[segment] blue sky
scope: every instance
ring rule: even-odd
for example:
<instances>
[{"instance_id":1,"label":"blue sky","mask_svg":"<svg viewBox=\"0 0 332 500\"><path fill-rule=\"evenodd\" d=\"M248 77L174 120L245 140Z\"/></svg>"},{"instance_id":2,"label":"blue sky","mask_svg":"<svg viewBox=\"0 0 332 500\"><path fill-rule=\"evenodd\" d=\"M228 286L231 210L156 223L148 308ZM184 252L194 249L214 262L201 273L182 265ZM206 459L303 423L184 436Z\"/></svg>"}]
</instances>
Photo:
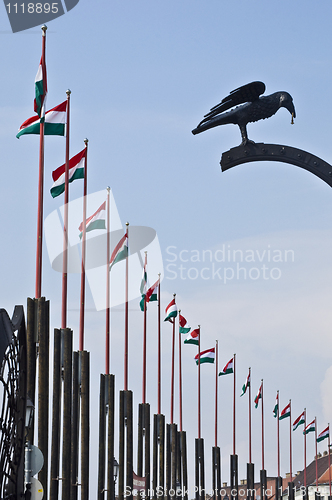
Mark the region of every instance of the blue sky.
<instances>
[{"instance_id":1,"label":"blue sky","mask_svg":"<svg viewBox=\"0 0 332 500\"><path fill-rule=\"evenodd\" d=\"M297 117L291 126L289 112L282 108L273 118L248 126L249 139L259 142L284 144L306 150L331 163L331 70L330 25L332 5L327 1L285 2L193 0L132 0L94 3L81 0L73 10L47 25L48 109L64 101L66 88L71 88L71 155L83 149L85 136L89 138L89 193L94 193L110 185L122 223L156 229L164 261L163 310L176 292L180 308L192 327L202 325L202 349L209 348L219 339L219 365L224 365L236 351L238 372L238 394L251 365L253 397L264 378L266 426L266 468L269 475L276 475L276 426L272 414L276 392L279 388L282 407L292 398L294 419L307 407L309 420L317 416L320 431L331 421L331 284L332 270L330 257L332 198L330 187L310 173L290 165L274 163L251 163L221 173L219 162L223 152L241 143L240 133L237 126L218 127L194 137L191 132L209 109L236 87L258 79L266 83L266 94L285 89L293 96ZM3 165L0 192L2 219L1 271L2 283L1 306L10 311L34 292L38 158L38 136L27 136L17 140L15 135L20 124L33 113L34 80L41 53L41 30L36 28L12 35L4 6L0 20L1 60L2 65L0 139ZM220 250L224 247L245 251L293 250L294 260L272 264L281 271L279 279L233 279L225 283L217 279L189 279L188 270L192 267L201 272L204 262L181 262L180 251L185 258L195 252ZM95 311L91 291L87 292L86 348L91 351L91 382L95 390L91 404L97 406L99 375L104 359L104 313ZM183 351L184 426L188 434L188 453L193 458L196 433L196 393L191 389L196 382L195 349L188 345ZM140 403L142 318L137 301L130 302L130 387L134 392L134 404ZM219 388L219 442L223 456L223 481L229 481L229 455L231 451L231 380L223 376ZM210 481L210 450L213 443L213 367L202 366L203 411L202 432L206 444L207 486ZM60 206L63 200L50 198L51 171L64 162L64 139L51 136L45 145L45 217ZM61 275L53 271L44 246L43 294L51 301L51 330L60 324ZM121 306L112 310L112 371L116 374L117 391L123 387L123 316ZM247 401L237 400L237 448L241 478L245 476L247 457ZM147 398L156 412L155 311L150 306L148 343L149 363ZM169 420L170 378L170 327L163 326L163 410ZM79 276L73 274L69 281L69 325L74 331L76 349L78 345ZM253 459L260 467L260 416L253 411ZM303 468L301 431L294 433L294 471ZM282 421L282 474L288 471L288 424ZM96 453L96 412L92 410L91 453ZM70 199L81 197L82 185L79 181L71 185ZM91 493L96 489L96 459L91 459ZM308 461L314 457L314 443L308 440ZM170 260L170 246L177 257L174 269ZM190 457L190 480L193 485L193 461ZM261 266L257 259L246 268ZM176 280L169 270L177 271Z\"/></svg>"}]
</instances>

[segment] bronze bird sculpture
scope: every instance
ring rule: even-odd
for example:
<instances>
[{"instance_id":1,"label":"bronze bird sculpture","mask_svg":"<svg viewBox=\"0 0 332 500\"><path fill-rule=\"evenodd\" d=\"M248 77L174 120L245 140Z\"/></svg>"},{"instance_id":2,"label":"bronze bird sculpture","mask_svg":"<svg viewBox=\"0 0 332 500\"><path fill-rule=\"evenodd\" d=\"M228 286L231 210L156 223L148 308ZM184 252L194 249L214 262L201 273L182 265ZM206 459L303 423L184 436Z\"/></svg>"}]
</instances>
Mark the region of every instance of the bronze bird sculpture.
<instances>
[{"instance_id":1,"label":"bronze bird sculpture","mask_svg":"<svg viewBox=\"0 0 332 500\"><path fill-rule=\"evenodd\" d=\"M239 126L242 138L242 145L252 142L248 138L246 127L248 123L271 117L278 111L280 107L284 107L292 114L292 120L296 116L292 96L286 92L276 92L270 95L260 97L265 91L265 83L256 81L235 89L225 98L205 115L203 119L192 132L195 135L213 127L226 124L235 124ZM231 109L230 112L225 110Z\"/></svg>"}]
</instances>

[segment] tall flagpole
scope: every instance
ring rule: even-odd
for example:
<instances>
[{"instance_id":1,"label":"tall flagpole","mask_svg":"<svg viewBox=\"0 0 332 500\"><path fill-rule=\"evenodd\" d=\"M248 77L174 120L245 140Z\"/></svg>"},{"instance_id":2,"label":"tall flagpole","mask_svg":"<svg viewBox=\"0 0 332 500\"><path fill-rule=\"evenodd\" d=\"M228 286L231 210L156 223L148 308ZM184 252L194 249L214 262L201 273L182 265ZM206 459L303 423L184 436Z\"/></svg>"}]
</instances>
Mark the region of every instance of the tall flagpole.
<instances>
[{"instance_id":1,"label":"tall flagpole","mask_svg":"<svg viewBox=\"0 0 332 500\"><path fill-rule=\"evenodd\" d=\"M171 424L175 423L174 422L173 418L174 414L174 371L175 351L175 318L173 318L173 323L172 344L172 356L171 377ZM175 301L175 298L176 294L173 294L173 298Z\"/></svg>"},{"instance_id":2,"label":"tall flagpole","mask_svg":"<svg viewBox=\"0 0 332 500\"><path fill-rule=\"evenodd\" d=\"M181 338L180 325L180 321L179 324L179 429L181 433L182 431L182 368L181 349ZM179 316L180 318L180 313L181 311L179 309Z\"/></svg>"},{"instance_id":3,"label":"tall flagpole","mask_svg":"<svg viewBox=\"0 0 332 500\"><path fill-rule=\"evenodd\" d=\"M277 398L278 402L277 411L277 457L278 475L278 479L280 476L280 431L279 424L280 426L279 417L280 413L279 404L279 390L277 390Z\"/></svg>"},{"instance_id":4,"label":"tall flagpole","mask_svg":"<svg viewBox=\"0 0 332 500\"><path fill-rule=\"evenodd\" d=\"M201 413L200 386L200 364L201 366L200 357L200 336L201 338L200 331L200 325L198 325L199 334L198 343L198 439L202 438L201 437Z\"/></svg>"},{"instance_id":5,"label":"tall flagpole","mask_svg":"<svg viewBox=\"0 0 332 500\"><path fill-rule=\"evenodd\" d=\"M44 120L40 120L40 136L39 159L39 169L38 192L37 221L37 234L36 257L36 273L35 294L35 298L41 298L42 266L42 252L43 230L43 195L44 173ZM42 60L45 66L46 32L47 28L44 24L42 27ZM45 98L42 108L42 113L45 117Z\"/></svg>"},{"instance_id":6,"label":"tall flagpole","mask_svg":"<svg viewBox=\"0 0 332 500\"><path fill-rule=\"evenodd\" d=\"M110 348L110 264L109 266L110 258L110 187L107 187L107 231L106 236L107 240L106 245L106 330L106 334L105 343L106 341L105 350L105 374L109 376L109 370Z\"/></svg>"},{"instance_id":7,"label":"tall flagpole","mask_svg":"<svg viewBox=\"0 0 332 500\"><path fill-rule=\"evenodd\" d=\"M146 345L147 323L147 305L146 300L147 282L146 284L145 289L144 304L144 318L143 339L143 367L142 388L142 403L145 404L146 402ZM145 263L144 267L146 273L147 271L147 251L145 251Z\"/></svg>"},{"instance_id":8,"label":"tall flagpole","mask_svg":"<svg viewBox=\"0 0 332 500\"><path fill-rule=\"evenodd\" d=\"M218 413L218 340L216 340L215 356L216 360L216 371L215 390L215 447L217 447L217 433Z\"/></svg>"},{"instance_id":9,"label":"tall flagpole","mask_svg":"<svg viewBox=\"0 0 332 500\"><path fill-rule=\"evenodd\" d=\"M306 489L307 484L306 473L307 472L306 469L306 434L304 431L304 485ZM304 410L304 430L306 427L306 407Z\"/></svg>"},{"instance_id":10,"label":"tall flagpole","mask_svg":"<svg viewBox=\"0 0 332 500\"><path fill-rule=\"evenodd\" d=\"M264 402L263 393L263 379L261 379L261 400L262 398L261 407L262 426L262 470L265 470L264 463L264 407L263 400Z\"/></svg>"},{"instance_id":11,"label":"tall flagpole","mask_svg":"<svg viewBox=\"0 0 332 500\"><path fill-rule=\"evenodd\" d=\"M85 309L85 270L86 248L86 208L87 186L87 163L88 143L88 139L84 140L86 150L85 153L84 176L83 201L83 223L82 246L82 254L81 277L80 305L80 313L79 336L79 352L84 350L84 319Z\"/></svg>"},{"instance_id":12,"label":"tall flagpole","mask_svg":"<svg viewBox=\"0 0 332 500\"><path fill-rule=\"evenodd\" d=\"M330 500L331 500L332 496L331 491L331 467L330 446L330 426L328 422L328 446L329 464L329 482Z\"/></svg>"},{"instance_id":13,"label":"tall flagpole","mask_svg":"<svg viewBox=\"0 0 332 500\"><path fill-rule=\"evenodd\" d=\"M128 389L128 267L129 245L129 222L126 222L126 230L128 249L128 254L126 258L125 293L125 343L124 364L124 390L127 391Z\"/></svg>"},{"instance_id":14,"label":"tall flagpole","mask_svg":"<svg viewBox=\"0 0 332 500\"><path fill-rule=\"evenodd\" d=\"M316 490L318 493L318 463L317 440L317 419L315 416L315 452L316 470Z\"/></svg>"},{"instance_id":15,"label":"tall flagpole","mask_svg":"<svg viewBox=\"0 0 332 500\"><path fill-rule=\"evenodd\" d=\"M158 414L161 414L161 308L161 297L160 278L161 274L159 272L158 277L159 275L158 297Z\"/></svg>"},{"instance_id":16,"label":"tall flagpole","mask_svg":"<svg viewBox=\"0 0 332 500\"><path fill-rule=\"evenodd\" d=\"M68 213L69 191L69 141L70 119L70 98L71 90L66 90L67 98L67 107L66 140L66 149L65 172L65 181L64 204L64 227L63 250L63 258L62 281L62 303L61 326L62 329L65 329L67 325L67 277L68 255Z\"/></svg>"},{"instance_id":17,"label":"tall flagpole","mask_svg":"<svg viewBox=\"0 0 332 500\"><path fill-rule=\"evenodd\" d=\"M251 367L249 367L249 463L253 463L251 462L252 458L252 452L251 433Z\"/></svg>"},{"instance_id":18,"label":"tall flagpole","mask_svg":"<svg viewBox=\"0 0 332 500\"><path fill-rule=\"evenodd\" d=\"M289 400L290 408L290 482L292 482L292 447L292 425L291 408L291 400Z\"/></svg>"},{"instance_id":19,"label":"tall flagpole","mask_svg":"<svg viewBox=\"0 0 332 500\"><path fill-rule=\"evenodd\" d=\"M234 368L233 372L234 378L233 397L233 455L235 455L236 454L235 449L235 445L236 441L235 438L236 418L235 407L236 387L236 354L234 354L233 361L233 366Z\"/></svg>"}]
</instances>

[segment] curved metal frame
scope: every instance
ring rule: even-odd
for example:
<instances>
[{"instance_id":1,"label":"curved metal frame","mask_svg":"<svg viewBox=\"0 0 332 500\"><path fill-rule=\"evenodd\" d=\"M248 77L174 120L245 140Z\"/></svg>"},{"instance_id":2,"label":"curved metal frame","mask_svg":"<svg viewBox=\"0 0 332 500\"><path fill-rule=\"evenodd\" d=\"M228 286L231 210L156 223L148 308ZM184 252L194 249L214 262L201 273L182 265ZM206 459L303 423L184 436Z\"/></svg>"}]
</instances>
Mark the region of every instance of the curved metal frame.
<instances>
[{"instance_id":1,"label":"curved metal frame","mask_svg":"<svg viewBox=\"0 0 332 500\"><path fill-rule=\"evenodd\" d=\"M241 145L223 153L220 163L222 171L224 171L241 164L256 161L277 161L292 164L300 167L312 173L320 178L332 188L332 166L320 158L308 152L299 149L284 145L257 143L249 143L245 146Z\"/></svg>"},{"instance_id":2,"label":"curved metal frame","mask_svg":"<svg viewBox=\"0 0 332 500\"><path fill-rule=\"evenodd\" d=\"M5 309L0 309L0 417L0 499L16 500L20 497L23 490L23 473L24 465L23 461L25 421L27 369L26 333L23 306L16 306L11 321Z\"/></svg>"}]
</instances>

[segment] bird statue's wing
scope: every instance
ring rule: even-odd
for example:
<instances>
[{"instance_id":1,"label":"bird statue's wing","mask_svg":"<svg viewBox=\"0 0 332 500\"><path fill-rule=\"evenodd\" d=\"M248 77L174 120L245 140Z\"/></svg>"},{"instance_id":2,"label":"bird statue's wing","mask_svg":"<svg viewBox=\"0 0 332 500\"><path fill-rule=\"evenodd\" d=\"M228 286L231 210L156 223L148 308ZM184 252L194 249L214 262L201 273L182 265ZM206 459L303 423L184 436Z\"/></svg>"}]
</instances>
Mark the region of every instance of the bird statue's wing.
<instances>
[{"instance_id":1,"label":"bird statue's wing","mask_svg":"<svg viewBox=\"0 0 332 500\"><path fill-rule=\"evenodd\" d=\"M199 123L201 124L207 121L211 118L239 104L248 102L252 102L259 98L259 96L265 92L265 85L263 82L255 81L240 87L230 92L229 96L225 98L218 104L210 109L210 112L204 116L204 119Z\"/></svg>"}]
</instances>

